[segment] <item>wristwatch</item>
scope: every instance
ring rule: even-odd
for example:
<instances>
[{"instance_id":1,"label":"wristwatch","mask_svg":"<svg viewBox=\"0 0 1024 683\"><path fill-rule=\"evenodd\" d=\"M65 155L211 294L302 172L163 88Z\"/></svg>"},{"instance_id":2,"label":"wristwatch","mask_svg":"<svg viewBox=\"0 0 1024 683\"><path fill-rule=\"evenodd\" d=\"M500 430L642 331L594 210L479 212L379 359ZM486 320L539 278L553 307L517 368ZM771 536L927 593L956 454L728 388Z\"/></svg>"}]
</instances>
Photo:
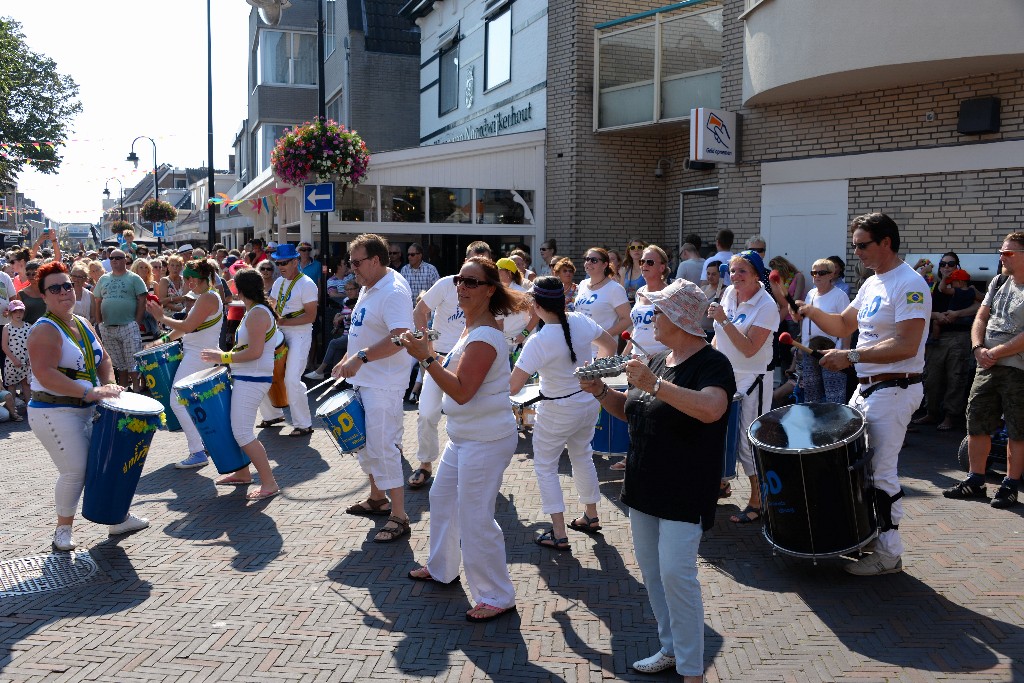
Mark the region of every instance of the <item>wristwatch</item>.
<instances>
[{"instance_id":1,"label":"wristwatch","mask_svg":"<svg viewBox=\"0 0 1024 683\"><path fill-rule=\"evenodd\" d=\"M847 358L848 362L852 364L856 364L860 362L860 353L856 349L852 349L847 352Z\"/></svg>"},{"instance_id":2,"label":"wristwatch","mask_svg":"<svg viewBox=\"0 0 1024 683\"><path fill-rule=\"evenodd\" d=\"M357 353L357 357L364 363L366 363L371 362L370 361L367 355L366 350L361 350Z\"/></svg>"},{"instance_id":3,"label":"wristwatch","mask_svg":"<svg viewBox=\"0 0 1024 683\"><path fill-rule=\"evenodd\" d=\"M429 356L417 362L423 371L427 371L428 367L435 361L435 356Z\"/></svg>"}]
</instances>

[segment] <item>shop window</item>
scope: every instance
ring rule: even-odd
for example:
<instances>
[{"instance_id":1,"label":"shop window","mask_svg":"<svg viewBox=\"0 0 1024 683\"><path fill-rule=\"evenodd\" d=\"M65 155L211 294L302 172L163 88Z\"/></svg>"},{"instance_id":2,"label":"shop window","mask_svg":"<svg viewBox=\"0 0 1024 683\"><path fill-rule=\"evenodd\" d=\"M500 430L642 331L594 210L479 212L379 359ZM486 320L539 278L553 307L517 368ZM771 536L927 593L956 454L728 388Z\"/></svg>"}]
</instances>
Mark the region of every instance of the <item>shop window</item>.
<instances>
[{"instance_id":1,"label":"shop window","mask_svg":"<svg viewBox=\"0 0 1024 683\"><path fill-rule=\"evenodd\" d=\"M533 224L534 191L522 190L483 190L477 189L478 207L477 222L487 224Z\"/></svg>"},{"instance_id":2,"label":"shop window","mask_svg":"<svg viewBox=\"0 0 1024 683\"><path fill-rule=\"evenodd\" d=\"M377 220L377 185L358 185L346 189L340 203L340 214L343 221L373 222Z\"/></svg>"},{"instance_id":3,"label":"shop window","mask_svg":"<svg viewBox=\"0 0 1024 683\"><path fill-rule=\"evenodd\" d=\"M424 207L425 192L423 187L397 186L381 186L381 192L382 214L381 218L382 222L406 222L423 223L425 218Z\"/></svg>"},{"instance_id":4,"label":"shop window","mask_svg":"<svg viewBox=\"0 0 1024 683\"><path fill-rule=\"evenodd\" d=\"M430 198L430 223L472 223L472 190L467 188L430 188L429 192Z\"/></svg>"},{"instance_id":5,"label":"shop window","mask_svg":"<svg viewBox=\"0 0 1024 683\"><path fill-rule=\"evenodd\" d=\"M484 90L490 90L511 80L511 38L512 34L511 11L511 6L507 6L503 11L490 17L486 22L485 43L485 79Z\"/></svg>"}]
</instances>

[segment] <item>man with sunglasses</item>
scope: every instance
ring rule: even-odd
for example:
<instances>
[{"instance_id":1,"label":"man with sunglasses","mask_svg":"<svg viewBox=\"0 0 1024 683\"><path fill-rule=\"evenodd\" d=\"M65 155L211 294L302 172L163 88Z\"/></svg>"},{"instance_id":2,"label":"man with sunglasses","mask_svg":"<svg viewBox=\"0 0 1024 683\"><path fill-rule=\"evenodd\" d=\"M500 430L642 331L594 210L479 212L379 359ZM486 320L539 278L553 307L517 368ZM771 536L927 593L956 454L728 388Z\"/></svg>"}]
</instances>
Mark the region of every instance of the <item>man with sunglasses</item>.
<instances>
[{"instance_id":1,"label":"man with sunglasses","mask_svg":"<svg viewBox=\"0 0 1024 683\"><path fill-rule=\"evenodd\" d=\"M435 267L424 260L423 246L418 243L411 243L407 250L408 263L402 267L400 272L409 284L414 302L420 294L430 289L439 278L439 274Z\"/></svg>"},{"instance_id":2,"label":"man with sunglasses","mask_svg":"<svg viewBox=\"0 0 1024 683\"><path fill-rule=\"evenodd\" d=\"M322 267L319 261L312 258L313 246L308 242L300 242L298 247L299 261L299 270L319 286L322 274Z\"/></svg>"},{"instance_id":3,"label":"man with sunglasses","mask_svg":"<svg viewBox=\"0 0 1024 683\"><path fill-rule=\"evenodd\" d=\"M987 498L985 475L988 455L991 447L991 433L999 428L1001 419L1005 420L1008 437L1008 461L1007 474L991 503L991 507L1008 508L1017 505L1021 478L1024 473L1024 232L1015 232L1006 236L999 252L1003 273L992 281L977 314L971 331L972 351L978 365L967 408L968 453L971 472L968 479L943 492L946 498Z\"/></svg>"},{"instance_id":4,"label":"man with sunglasses","mask_svg":"<svg viewBox=\"0 0 1024 683\"><path fill-rule=\"evenodd\" d=\"M365 413L366 445L356 455L362 469L369 477L370 491L368 499L346 508L347 514L387 516L388 520L375 537L374 542L387 543L411 533L404 503L404 480L400 447L403 440L403 417L402 396L408 384L409 357L400 346L396 346L390 339L409 330L413 324L413 308L409 287L401 275L389 267L388 241L376 234L361 234L349 244L351 269L362 289L352 314L347 353L331 372L332 376L346 378L358 389Z\"/></svg>"},{"instance_id":5,"label":"man with sunglasses","mask_svg":"<svg viewBox=\"0 0 1024 683\"><path fill-rule=\"evenodd\" d=\"M98 321L100 335L104 346L107 350L122 385L141 390L140 376L137 371L134 354L142 350L141 334L148 288L144 280L138 275L128 270L125 252L116 248L110 255L111 271L101 276L93 291L94 305L94 317Z\"/></svg>"},{"instance_id":6,"label":"man with sunglasses","mask_svg":"<svg viewBox=\"0 0 1024 683\"><path fill-rule=\"evenodd\" d=\"M811 305L802 305L799 313L833 337L846 337L859 330L858 343L855 349L826 351L819 365L828 370L839 371L855 366L859 384L848 404L864 413L867 425L867 446L874 451L871 462L874 488L868 492L875 497L879 533L876 551L844 567L850 574L863 576L902 572L903 543L899 531L903 511L901 499L903 495L898 476L898 458L911 417L922 402L925 339L931 308L931 295L922 277L899 257L900 236L897 224L884 213L871 213L854 218L851 224L853 249L863 264L876 273L864 282L855 299L841 314L827 313Z\"/></svg>"}]
</instances>

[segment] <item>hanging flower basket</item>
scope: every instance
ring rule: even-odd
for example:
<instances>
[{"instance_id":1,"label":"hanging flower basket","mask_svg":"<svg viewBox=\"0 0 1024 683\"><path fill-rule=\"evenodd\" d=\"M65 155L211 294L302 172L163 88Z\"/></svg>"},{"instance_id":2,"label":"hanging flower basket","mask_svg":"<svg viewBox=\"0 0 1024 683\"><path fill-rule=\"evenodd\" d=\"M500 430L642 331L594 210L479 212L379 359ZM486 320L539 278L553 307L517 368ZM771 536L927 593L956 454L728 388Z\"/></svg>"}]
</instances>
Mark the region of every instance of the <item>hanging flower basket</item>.
<instances>
[{"instance_id":1,"label":"hanging flower basket","mask_svg":"<svg viewBox=\"0 0 1024 683\"><path fill-rule=\"evenodd\" d=\"M143 203L140 214L142 220L149 222L169 222L174 221L177 217L177 211L172 205L165 201L149 198Z\"/></svg>"},{"instance_id":2,"label":"hanging flower basket","mask_svg":"<svg viewBox=\"0 0 1024 683\"><path fill-rule=\"evenodd\" d=\"M278 178L291 185L300 185L314 179L318 182L334 182L342 194L346 188L357 185L364 180L369 166L370 154L362 138L354 131L348 131L346 127L332 120L325 121L318 118L291 129L286 129L285 133L277 142L271 156L273 171Z\"/></svg>"},{"instance_id":3,"label":"hanging flower basket","mask_svg":"<svg viewBox=\"0 0 1024 683\"><path fill-rule=\"evenodd\" d=\"M132 229L133 225L129 222L124 220L116 220L111 223L110 229L113 234L121 234L123 231Z\"/></svg>"}]
</instances>

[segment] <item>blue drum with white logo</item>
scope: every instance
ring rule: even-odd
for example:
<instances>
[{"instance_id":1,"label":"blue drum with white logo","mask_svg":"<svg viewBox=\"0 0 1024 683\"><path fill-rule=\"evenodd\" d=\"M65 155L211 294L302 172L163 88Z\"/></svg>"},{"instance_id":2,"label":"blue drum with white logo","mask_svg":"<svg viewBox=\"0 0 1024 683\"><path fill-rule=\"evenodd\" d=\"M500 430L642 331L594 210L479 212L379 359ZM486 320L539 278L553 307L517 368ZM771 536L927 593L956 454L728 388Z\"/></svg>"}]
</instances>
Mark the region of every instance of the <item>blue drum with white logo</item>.
<instances>
[{"instance_id":1,"label":"blue drum with white logo","mask_svg":"<svg viewBox=\"0 0 1024 683\"><path fill-rule=\"evenodd\" d=\"M870 455L866 447L866 424L862 413L846 405L830 403L805 403L781 407L762 415L751 424L747 434L754 450L761 491L764 536L776 550L794 556L814 559L850 553L868 543L876 534L876 516L871 492Z\"/></svg>"},{"instance_id":2,"label":"blue drum with white logo","mask_svg":"<svg viewBox=\"0 0 1024 683\"><path fill-rule=\"evenodd\" d=\"M187 376L173 385L179 403L183 405L200 435L205 448L219 473L226 474L247 467L251 461L240 448L232 433L230 412L232 383L227 367L216 367L202 370Z\"/></svg>"}]
</instances>

